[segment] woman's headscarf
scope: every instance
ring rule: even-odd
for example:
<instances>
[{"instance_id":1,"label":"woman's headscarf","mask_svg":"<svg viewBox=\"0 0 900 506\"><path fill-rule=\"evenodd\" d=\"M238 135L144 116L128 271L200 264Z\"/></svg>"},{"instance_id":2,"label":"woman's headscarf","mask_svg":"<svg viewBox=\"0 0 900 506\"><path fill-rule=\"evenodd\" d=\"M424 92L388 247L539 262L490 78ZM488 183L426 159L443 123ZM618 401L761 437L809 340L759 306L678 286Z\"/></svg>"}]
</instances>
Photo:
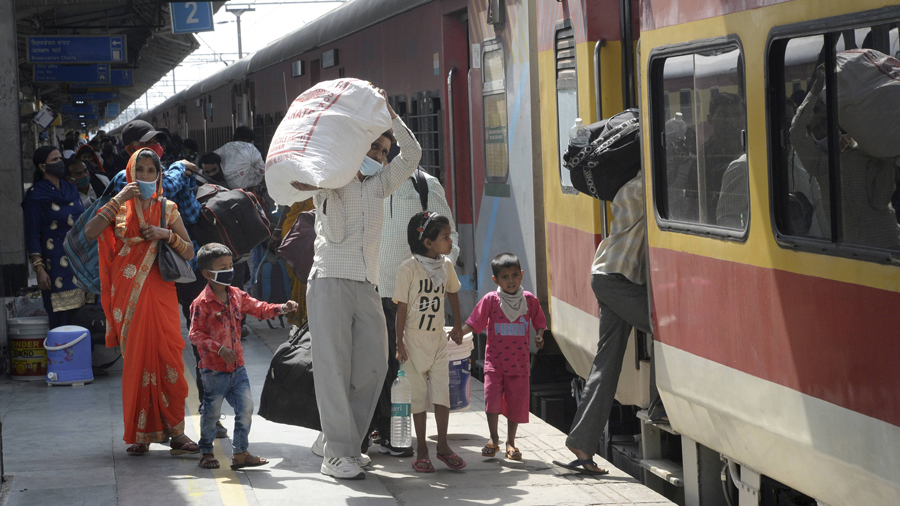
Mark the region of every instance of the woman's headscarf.
<instances>
[{"instance_id":1,"label":"woman's headscarf","mask_svg":"<svg viewBox=\"0 0 900 506\"><path fill-rule=\"evenodd\" d=\"M134 198L125 203L126 212L124 224L117 224L117 233L118 237L138 238L142 239L141 228L142 223L159 227L161 214L159 202L152 202L147 215L142 214L139 208L138 198ZM126 168L126 183L137 182L136 175L136 170L138 159L141 153L145 152L150 154L149 158L153 160L157 170L156 190L151 198L156 200L163 195L163 190L161 174L161 165L155 152L147 148L141 148L133 153Z\"/></svg>"},{"instance_id":2,"label":"woman's headscarf","mask_svg":"<svg viewBox=\"0 0 900 506\"><path fill-rule=\"evenodd\" d=\"M100 174L105 174L105 170L99 157L90 145L85 144L78 149L73 157L80 159L82 154L86 152L90 153L93 163L96 167L95 171L90 172ZM92 167L88 166L89 170Z\"/></svg>"}]
</instances>

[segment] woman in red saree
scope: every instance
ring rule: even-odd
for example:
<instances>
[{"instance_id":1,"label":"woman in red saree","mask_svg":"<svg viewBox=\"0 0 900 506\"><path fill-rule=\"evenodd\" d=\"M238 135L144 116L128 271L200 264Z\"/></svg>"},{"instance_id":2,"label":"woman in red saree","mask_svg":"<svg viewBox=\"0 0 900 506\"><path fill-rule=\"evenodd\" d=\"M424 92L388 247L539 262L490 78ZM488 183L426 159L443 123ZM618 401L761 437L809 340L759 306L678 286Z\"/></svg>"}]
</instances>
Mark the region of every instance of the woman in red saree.
<instances>
[{"instance_id":1,"label":"woman in red saree","mask_svg":"<svg viewBox=\"0 0 900 506\"><path fill-rule=\"evenodd\" d=\"M162 279L157 261L157 253L164 239L186 260L193 258L193 248L175 204L167 199L166 213L168 228L160 228L162 181L159 158L151 149L141 149L132 155L126 169L126 186L84 227L87 239L98 239L102 303L107 319L106 343L108 347L120 346L124 358L122 392L125 433L123 439L129 445L128 454L137 456L146 453L150 443L161 443L171 438L171 454L200 453L197 445L184 434L185 401L188 391L182 359L183 341L175 284Z\"/></svg>"}]
</instances>

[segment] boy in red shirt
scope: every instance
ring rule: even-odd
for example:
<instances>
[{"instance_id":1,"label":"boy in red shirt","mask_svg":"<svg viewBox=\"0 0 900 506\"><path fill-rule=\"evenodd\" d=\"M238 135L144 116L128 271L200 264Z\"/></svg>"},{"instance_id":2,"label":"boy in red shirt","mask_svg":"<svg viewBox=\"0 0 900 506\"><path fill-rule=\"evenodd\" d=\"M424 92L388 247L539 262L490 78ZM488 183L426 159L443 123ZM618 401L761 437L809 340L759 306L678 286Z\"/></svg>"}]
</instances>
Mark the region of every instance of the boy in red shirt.
<instances>
[{"instance_id":1,"label":"boy in red shirt","mask_svg":"<svg viewBox=\"0 0 900 506\"><path fill-rule=\"evenodd\" d=\"M232 253L228 247L217 243L210 243L200 248L197 254L198 266L204 277L209 280L208 285L190 306L191 320L189 339L198 349L200 356L199 368L204 388L204 394L201 419L201 438L198 444L202 453L199 466L206 469L216 469L220 466L213 453L213 444L223 399L227 400L235 412L235 423L232 441L233 446L232 469L264 465L268 460L248 453L248 437L253 409L253 403L241 345L241 315L248 314L259 319L267 319L296 310L299 304L290 300L282 305L260 302L242 290L230 286L234 276Z\"/></svg>"}]
</instances>

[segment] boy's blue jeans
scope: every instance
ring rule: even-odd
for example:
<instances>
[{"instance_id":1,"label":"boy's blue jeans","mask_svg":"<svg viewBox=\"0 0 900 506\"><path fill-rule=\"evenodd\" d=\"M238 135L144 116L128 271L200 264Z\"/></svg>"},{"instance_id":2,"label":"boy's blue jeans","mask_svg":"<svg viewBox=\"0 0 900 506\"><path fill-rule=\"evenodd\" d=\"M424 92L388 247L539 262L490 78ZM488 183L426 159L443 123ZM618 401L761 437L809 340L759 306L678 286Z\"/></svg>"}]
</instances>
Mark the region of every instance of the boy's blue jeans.
<instances>
[{"instance_id":1,"label":"boy's blue jeans","mask_svg":"<svg viewBox=\"0 0 900 506\"><path fill-rule=\"evenodd\" d=\"M222 372L205 369L200 369L204 392L201 420L201 437L198 445L202 453L213 453L213 445L216 433L216 423L219 419L223 398L231 405L235 413L234 428L232 436L233 450L234 454L242 453L248 450L249 443L248 438L254 406L250 390L249 380L244 366L240 366L233 372Z\"/></svg>"}]
</instances>

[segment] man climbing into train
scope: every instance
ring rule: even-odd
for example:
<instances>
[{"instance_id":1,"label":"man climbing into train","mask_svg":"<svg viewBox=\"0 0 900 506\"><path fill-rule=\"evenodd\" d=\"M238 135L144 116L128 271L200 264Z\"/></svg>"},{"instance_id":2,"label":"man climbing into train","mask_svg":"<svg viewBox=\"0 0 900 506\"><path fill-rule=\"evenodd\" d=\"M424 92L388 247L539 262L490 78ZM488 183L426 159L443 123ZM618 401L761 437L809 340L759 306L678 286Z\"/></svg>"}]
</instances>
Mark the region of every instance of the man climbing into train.
<instances>
[{"instance_id":1,"label":"man climbing into train","mask_svg":"<svg viewBox=\"0 0 900 506\"><path fill-rule=\"evenodd\" d=\"M611 204L613 216L610 235L599 244L591 269L591 285L600 307L599 338L598 348L572 425L566 443L567 447L577 459L566 464L554 461L557 465L592 475L608 474L607 470L599 467L592 459L597 450L611 411L630 333L633 327L648 334L652 334L647 287L648 267L644 212L643 172L639 171L636 176L619 189ZM651 397L650 420L667 420L656 390L651 366Z\"/></svg>"}]
</instances>

